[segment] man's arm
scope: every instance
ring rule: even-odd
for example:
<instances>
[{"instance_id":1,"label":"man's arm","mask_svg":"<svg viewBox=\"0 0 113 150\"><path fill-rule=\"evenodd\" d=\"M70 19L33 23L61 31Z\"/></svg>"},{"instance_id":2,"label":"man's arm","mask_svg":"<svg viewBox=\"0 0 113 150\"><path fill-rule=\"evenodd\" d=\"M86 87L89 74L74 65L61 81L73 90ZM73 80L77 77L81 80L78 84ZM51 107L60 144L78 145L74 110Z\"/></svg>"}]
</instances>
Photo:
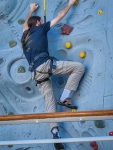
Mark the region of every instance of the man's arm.
<instances>
[{"instance_id":1,"label":"man's arm","mask_svg":"<svg viewBox=\"0 0 113 150\"><path fill-rule=\"evenodd\" d=\"M38 7L39 6L35 3L31 3L30 6L30 10L26 18L23 28L23 32L26 30L30 29L29 28L27 23L29 18L31 17L33 13Z\"/></svg>"},{"instance_id":2,"label":"man's arm","mask_svg":"<svg viewBox=\"0 0 113 150\"><path fill-rule=\"evenodd\" d=\"M63 10L58 13L57 17L52 20L50 26L51 27L57 24L67 13L71 7L75 2L77 0L69 0L69 2L65 7Z\"/></svg>"}]
</instances>

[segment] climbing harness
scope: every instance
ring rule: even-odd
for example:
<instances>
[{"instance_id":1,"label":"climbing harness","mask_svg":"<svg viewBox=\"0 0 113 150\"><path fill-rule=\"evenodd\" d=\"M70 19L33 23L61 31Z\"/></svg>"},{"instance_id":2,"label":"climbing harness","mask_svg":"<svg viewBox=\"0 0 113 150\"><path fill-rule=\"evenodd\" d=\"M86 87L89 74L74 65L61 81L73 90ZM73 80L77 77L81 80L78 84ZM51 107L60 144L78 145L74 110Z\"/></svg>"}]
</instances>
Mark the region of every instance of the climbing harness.
<instances>
[{"instance_id":1,"label":"climbing harness","mask_svg":"<svg viewBox=\"0 0 113 150\"><path fill-rule=\"evenodd\" d=\"M50 62L50 67L48 71L49 72L43 72L35 70L34 73L35 73L34 76L36 75L36 72L44 74L49 74L49 77L41 80L35 80L36 82L36 87L39 83L40 84L49 80L49 79L52 75L52 69L56 69L55 61L54 64L52 58Z\"/></svg>"},{"instance_id":2,"label":"climbing harness","mask_svg":"<svg viewBox=\"0 0 113 150\"><path fill-rule=\"evenodd\" d=\"M40 84L49 80L49 79L52 75L52 69L56 69L56 60L52 57L50 57L50 67L48 71L46 72L39 71L35 69L34 72L34 79L36 82L36 87L39 83ZM32 71L32 69L36 60L37 60L41 57L45 57L49 55L45 52L42 53L38 54L34 59L32 62L29 67L29 70ZM47 78L39 80L35 80L35 76L37 72L43 74L47 74L50 76Z\"/></svg>"}]
</instances>

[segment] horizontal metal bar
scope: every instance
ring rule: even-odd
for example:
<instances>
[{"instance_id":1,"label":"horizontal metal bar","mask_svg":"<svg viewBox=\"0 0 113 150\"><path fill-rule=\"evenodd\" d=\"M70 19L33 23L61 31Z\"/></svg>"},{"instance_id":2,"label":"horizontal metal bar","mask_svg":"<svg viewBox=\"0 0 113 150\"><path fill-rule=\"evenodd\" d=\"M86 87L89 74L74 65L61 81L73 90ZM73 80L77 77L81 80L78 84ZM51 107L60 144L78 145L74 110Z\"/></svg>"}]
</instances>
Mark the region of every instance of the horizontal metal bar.
<instances>
[{"instance_id":1,"label":"horizontal metal bar","mask_svg":"<svg viewBox=\"0 0 113 150\"><path fill-rule=\"evenodd\" d=\"M102 120L113 120L113 116L98 116L94 117L73 117L59 118L54 118L40 119L35 119L23 120L19 120L5 121L0 121L0 125L6 125L21 124L34 124L43 123L58 122L70 122L83 121L87 121Z\"/></svg>"},{"instance_id":2,"label":"horizontal metal bar","mask_svg":"<svg viewBox=\"0 0 113 150\"><path fill-rule=\"evenodd\" d=\"M78 138L72 138L58 139L46 139L32 140L25 140L11 141L0 141L0 145L13 145L28 144L43 144L58 143L65 143L80 142L84 142L99 141L112 141L113 140L113 136L109 137L111 136L105 136L101 137L92 137Z\"/></svg>"}]
</instances>

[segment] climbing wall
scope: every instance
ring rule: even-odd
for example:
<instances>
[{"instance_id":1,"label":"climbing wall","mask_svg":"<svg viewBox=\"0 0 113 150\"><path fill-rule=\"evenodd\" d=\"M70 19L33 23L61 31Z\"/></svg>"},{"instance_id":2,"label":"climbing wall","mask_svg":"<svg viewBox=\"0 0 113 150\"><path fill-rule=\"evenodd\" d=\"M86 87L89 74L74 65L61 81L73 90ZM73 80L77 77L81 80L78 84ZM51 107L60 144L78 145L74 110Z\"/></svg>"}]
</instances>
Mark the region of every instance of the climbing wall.
<instances>
[{"instance_id":1,"label":"climbing wall","mask_svg":"<svg viewBox=\"0 0 113 150\"><path fill-rule=\"evenodd\" d=\"M63 60L75 61L83 63L85 66L85 73L77 90L72 98L74 104L78 105L78 111L87 110L100 110L113 109L113 103L112 99L113 91L112 84L113 86L112 73L112 66L109 64L112 64L112 42L113 17L110 13L113 5L113 1L87 0L79 0L78 4L73 6L72 8L64 18L49 32L49 46L50 54L58 59ZM66 123L61 125L61 129L64 137L83 137L100 136L104 136L109 135L109 131L113 131L112 127L113 123L112 121L95 121L87 122L72 122ZM67 149L88 150L97 149L101 150L112 149L113 145L109 142L98 142L94 143L75 143L67 144ZM65 5L68 1L57 0L52 3L52 1L48 0L47 7L47 20L52 20ZM62 92L62 88L64 87L66 81L65 77L57 77L57 80L54 80L54 88L56 92L56 97L59 97L59 93L56 91ZM74 28L70 35L61 35L61 28L64 24L69 25ZM66 108L62 111L68 111Z\"/></svg>"},{"instance_id":2,"label":"climbing wall","mask_svg":"<svg viewBox=\"0 0 113 150\"><path fill-rule=\"evenodd\" d=\"M112 89L113 81L113 48L112 44L113 38L113 16L112 11L113 5L113 1L107 0L108 1L100 0L79 0L78 4L74 5L73 6L65 17L54 27L48 32L49 44L49 54L59 60L64 60L75 61L83 63L85 67L85 73L76 92L74 94L71 101L79 107L77 111L100 110L113 109L113 87ZM41 113L45 112L44 99L43 99L31 78L31 74L28 70L28 64L23 54L20 41L22 34L22 29L24 21L29 10L29 4L34 0L0 0L0 71L0 115L20 114L37 113ZM108 136L113 134L113 121L83 121L81 122L74 122L60 123L60 134L62 138L79 137ZM26 125L14 125L0 126L0 140L20 140L43 139L52 138L50 133L49 124L28 124ZM109 150L113 149L113 145L112 142L104 141L106 142L80 143L74 143L64 144L66 150ZM47 21L51 20L56 17L59 11L67 4L68 0L46 0L46 17ZM0 146L0 150L54 150L53 144L46 144L40 145L18 145ZM56 98L58 100L66 83L68 76L55 76L51 78ZM70 35L61 35L61 27L66 24L74 28ZM35 0L40 6L38 10L33 14L41 16L44 20L43 1L41 0ZM72 111L67 108L58 107L58 111Z\"/></svg>"}]
</instances>

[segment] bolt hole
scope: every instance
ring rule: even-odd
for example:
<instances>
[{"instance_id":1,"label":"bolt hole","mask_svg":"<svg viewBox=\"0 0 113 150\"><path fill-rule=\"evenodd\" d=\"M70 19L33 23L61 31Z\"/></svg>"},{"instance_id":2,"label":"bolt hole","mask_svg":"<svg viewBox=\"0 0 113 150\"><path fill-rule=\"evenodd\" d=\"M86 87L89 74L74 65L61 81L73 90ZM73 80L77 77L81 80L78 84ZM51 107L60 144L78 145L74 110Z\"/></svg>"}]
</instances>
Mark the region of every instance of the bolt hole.
<instances>
[{"instance_id":1,"label":"bolt hole","mask_svg":"<svg viewBox=\"0 0 113 150\"><path fill-rule=\"evenodd\" d=\"M26 87L27 92L28 91L31 91L31 88L30 87Z\"/></svg>"}]
</instances>

